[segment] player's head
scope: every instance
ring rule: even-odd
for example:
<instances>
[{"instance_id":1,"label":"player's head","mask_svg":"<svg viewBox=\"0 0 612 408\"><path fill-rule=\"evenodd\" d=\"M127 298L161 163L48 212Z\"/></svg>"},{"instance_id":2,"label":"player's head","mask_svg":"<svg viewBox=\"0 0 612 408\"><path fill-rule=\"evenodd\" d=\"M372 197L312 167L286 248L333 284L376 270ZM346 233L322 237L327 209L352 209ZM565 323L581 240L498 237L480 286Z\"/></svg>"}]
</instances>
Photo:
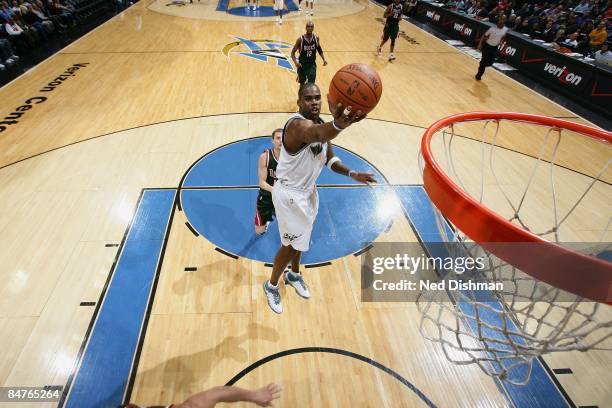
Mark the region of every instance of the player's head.
<instances>
[{"instance_id":1,"label":"player's head","mask_svg":"<svg viewBox=\"0 0 612 408\"><path fill-rule=\"evenodd\" d=\"M280 149L282 142L282 134L283 130L282 128L278 128L273 131L271 136L272 138L272 142L275 149Z\"/></svg>"},{"instance_id":2,"label":"player's head","mask_svg":"<svg viewBox=\"0 0 612 408\"><path fill-rule=\"evenodd\" d=\"M500 28L502 28L504 25L506 21L506 16L503 14L501 14L498 19L497 23L497 27Z\"/></svg>"},{"instance_id":3,"label":"player's head","mask_svg":"<svg viewBox=\"0 0 612 408\"><path fill-rule=\"evenodd\" d=\"M319 88L316 84L307 82L301 85L298 94L298 100L299 112L305 117L309 119L317 119L320 113L321 101L321 93Z\"/></svg>"},{"instance_id":4,"label":"player's head","mask_svg":"<svg viewBox=\"0 0 612 408\"><path fill-rule=\"evenodd\" d=\"M395 5L396 4L398 4L402 1L400 0L394 0Z\"/></svg>"},{"instance_id":5,"label":"player's head","mask_svg":"<svg viewBox=\"0 0 612 408\"><path fill-rule=\"evenodd\" d=\"M314 23L312 21L308 21L306 24L306 33L309 35L311 35L314 29Z\"/></svg>"}]
</instances>

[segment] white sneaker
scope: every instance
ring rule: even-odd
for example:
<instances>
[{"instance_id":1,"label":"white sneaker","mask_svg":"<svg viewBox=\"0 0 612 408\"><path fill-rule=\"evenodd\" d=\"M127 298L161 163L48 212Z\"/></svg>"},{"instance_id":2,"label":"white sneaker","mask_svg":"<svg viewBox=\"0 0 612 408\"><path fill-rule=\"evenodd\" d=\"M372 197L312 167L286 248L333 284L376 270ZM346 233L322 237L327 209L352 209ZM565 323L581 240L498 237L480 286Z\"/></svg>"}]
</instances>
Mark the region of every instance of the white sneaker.
<instances>
[{"instance_id":1,"label":"white sneaker","mask_svg":"<svg viewBox=\"0 0 612 408\"><path fill-rule=\"evenodd\" d=\"M304 281L302 274L298 274L288 271L283 274L285 284L288 284L294 288L298 294L300 296L308 300L311 296L308 287Z\"/></svg>"},{"instance_id":2,"label":"white sneaker","mask_svg":"<svg viewBox=\"0 0 612 408\"><path fill-rule=\"evenodd\" d=\"M2 71L6 69L5 65L4 65L0 63L0 71Z\"/></svg>"},{"instance_id":3,"label":"white sneaker","mask_svg":"<svg viewBox=\"0 0 612 408\"><path fill-rule=\"evenodd\" d=\"M15 61L19 61L20 57L16 55L13 55L9 58Z\"/></svg>"},{"instance_id":4,"label":"white sneaker","mask_svg":"<svg viewBox=\"0 0 612 408\"><path fill-rule=\"evenodd\" d=\"M278 287L274 288L270 286L269 280L264 282L263 287L264 292L267 298L268 303L270 307L275 313L280 314L283 312L283 308Z\"/></svg>"},{"instance_id":5,"label":"white sneaker","mask_svg":"<svg viewBox=\"0 0 612 408\"><path fill-rule=\"evenodd\" d=\"M283 21L281 18L279 21L279 25L283 26L281 25L283 25Z\"/></svg>"},{"instance_id":6,"label":"white sneaker","mask_svg":"<svg viewBox=\"0 0 612 408\"><path fill-rule=\"evenodd\" d=\"M394 61L396 58L394 54L392 52L389 56L388 60L390 61L388 62Z\"/></svg>"}]
</instances>

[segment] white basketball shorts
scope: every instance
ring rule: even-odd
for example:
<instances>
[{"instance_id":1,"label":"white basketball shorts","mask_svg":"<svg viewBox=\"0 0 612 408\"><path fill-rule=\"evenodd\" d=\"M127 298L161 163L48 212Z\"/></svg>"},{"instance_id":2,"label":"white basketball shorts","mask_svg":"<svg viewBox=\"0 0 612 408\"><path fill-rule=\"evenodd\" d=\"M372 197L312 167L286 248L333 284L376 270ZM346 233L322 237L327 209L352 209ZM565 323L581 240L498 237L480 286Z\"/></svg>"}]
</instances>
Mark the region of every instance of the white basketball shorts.
<instances>
[{"instance_id":1,"label":"white basketball shorts","mask_svg":"<svg viewBox=\"0 0 612 408\"><path fill-rule=\"evenodd\" d=\"M278 10L283 10L284 8L284 0L274 0L274 5L273 9L277 11Z\"/></svg>"},{"instance_id":2,"label":"white basketball shorts","mask_svg":"<svg viewBox=\"0 0 612 408\"><path fill-rule=\"evenodd\" d=\"M308 251L313 227L318 211L319 203L318 194L316 188L312 191L304 191L290 188L282 185L278 180L273 187L273 192L272 196L282 245L287 246L291 245L295 249L303 252Z\"/></svg>"}]
</instances>

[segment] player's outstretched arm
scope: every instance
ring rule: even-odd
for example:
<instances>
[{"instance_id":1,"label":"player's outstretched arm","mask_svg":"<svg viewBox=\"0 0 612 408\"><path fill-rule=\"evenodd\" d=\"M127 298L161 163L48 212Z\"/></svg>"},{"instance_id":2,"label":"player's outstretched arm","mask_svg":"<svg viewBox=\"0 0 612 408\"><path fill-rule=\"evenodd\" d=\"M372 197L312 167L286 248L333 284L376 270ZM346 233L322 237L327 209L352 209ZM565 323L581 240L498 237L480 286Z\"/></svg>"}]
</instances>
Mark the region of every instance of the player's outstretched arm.
<instances>
[{"instance_id":1,"label":"player's outstretched arm","mask_svg":"<svg viewBox=\"0 0 612 408\"><path fill-rule=\"evenodd\" d=\"M241 401L254 403L261 407L267 407L272 406L272 401L279 398L282 388L279 384L269 384L257 390L248 390L233 386L229 387L215 387L203 392L197 394L189 398L183 403L178 405L177 408L213 408L217 403L224 402L228 403Z\"/></svg>"},{"instance_id":2,"label":"player's outstretched arm","mask_svg":"<svg viewBox=\"0 0 612 408\"><path fill-rule=\"evenodd\" d=\"M360 111L355 111L349 106L345 107L340 103L334 105L331 101L328 94L329 109L334 119L330 122L322 124L317 124L309 120L294 120L289 124L285 134L285 144L289 151L297 151L303 144L318 143L325 143L337 137L340 132L354 123L359 122L367 116Z\"/></svg>"},{"instance_id":3,"label":"player's outstretched arm","mask_svg":"<svg viewBox=\"0 0 612 408\"><path fill-rule=\"evenodd\" d=\"M333 171L339 174L344 175L350 177L354 180L364 184L370 185L373 183L377 183L377 181L374 177L373 173L365 172L360 172L352 170L345 166L341 160L335 155L333 151L332 144L328 141L327 156L327 166Z\"/></svg>"}]
</instances>

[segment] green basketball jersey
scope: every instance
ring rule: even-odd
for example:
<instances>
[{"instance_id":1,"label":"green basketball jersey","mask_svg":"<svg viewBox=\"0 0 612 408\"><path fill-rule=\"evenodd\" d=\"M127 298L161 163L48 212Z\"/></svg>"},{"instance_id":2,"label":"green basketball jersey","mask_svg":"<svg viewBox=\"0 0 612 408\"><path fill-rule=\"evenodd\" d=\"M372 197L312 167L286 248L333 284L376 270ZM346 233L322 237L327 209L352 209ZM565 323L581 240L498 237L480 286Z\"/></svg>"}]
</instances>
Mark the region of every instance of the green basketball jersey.
<instances>
[{"instance_id":1,"label":"green basketball jersey","mask_svg":"<svg viewBox=\"0 0 612 408\"><path fill-rule=\"evenodd\" d=\"M391 14L387 17L386 22L387 25L399 25L399 21L400 21L403 10L403 5L401 4L402 3L398 4L393 3L391 6Z\"/></svg>"},{"instance_id":2,"label":"green basketball jersey","mask_svg":"<svg viewBox=\"0 0 612 408\"><path fill-rule=\"evenodd\" d=\"M306 64L315 62L317 49L318 45L318 39L314 32L309 40L306 35L302 35L301 40L299 60L300 64Z\"/></svg>"}]
</instances>

